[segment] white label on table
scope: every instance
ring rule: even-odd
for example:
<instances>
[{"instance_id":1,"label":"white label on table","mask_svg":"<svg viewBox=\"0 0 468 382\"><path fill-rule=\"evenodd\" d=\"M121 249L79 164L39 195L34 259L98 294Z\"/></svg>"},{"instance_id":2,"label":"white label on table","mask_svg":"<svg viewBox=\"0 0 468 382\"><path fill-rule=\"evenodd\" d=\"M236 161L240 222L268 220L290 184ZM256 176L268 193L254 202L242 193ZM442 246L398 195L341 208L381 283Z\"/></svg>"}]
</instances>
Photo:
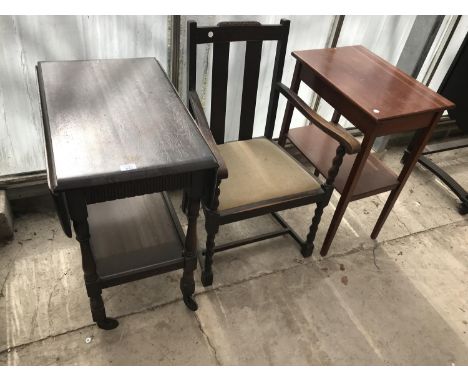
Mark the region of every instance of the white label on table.
<instances>
[{"instance_id":1,"label":"white label on table","mask_svg":"<svg viewBox=\"0 0 468 382\"><path fill-rule=\"evenodd\" d=\"M120 165L120 170L122 171L126 171L133 170L137 168L136 164L132 163L128 163L130 164L126 164Z\"/></svg>"}]
</instances>

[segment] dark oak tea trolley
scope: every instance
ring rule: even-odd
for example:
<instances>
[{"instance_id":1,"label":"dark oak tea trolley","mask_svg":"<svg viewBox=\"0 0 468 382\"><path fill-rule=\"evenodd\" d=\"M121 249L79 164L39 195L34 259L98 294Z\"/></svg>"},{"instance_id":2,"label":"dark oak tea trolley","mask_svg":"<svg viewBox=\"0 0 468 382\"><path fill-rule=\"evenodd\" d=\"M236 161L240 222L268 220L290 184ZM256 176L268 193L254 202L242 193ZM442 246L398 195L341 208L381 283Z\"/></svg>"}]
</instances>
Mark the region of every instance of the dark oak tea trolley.
<instances>
[{"instance_id":1,"label":"dark oak tea trolley","mask_svg":"<svg viewBox=\"0 0 468 382\"><path fill-rule=\"evenodd\" d=\"M183 268L180 286L185 304L194 311L198 307L192 297L195 287L193 273L196 268L196 223L201 199L212 194L218 165L194 122L157 61L153 58L129 59L49 62L39 62L37 68L46 143L48 182L64 232L72 237L71 221L81 249L84 278L93 319L101 329L112 329L119 325L117 321L107 317L101 293L103 288ZM185 236L165 190L184 189L187 196L188 228Z\"/></svg>"}]
</instances>

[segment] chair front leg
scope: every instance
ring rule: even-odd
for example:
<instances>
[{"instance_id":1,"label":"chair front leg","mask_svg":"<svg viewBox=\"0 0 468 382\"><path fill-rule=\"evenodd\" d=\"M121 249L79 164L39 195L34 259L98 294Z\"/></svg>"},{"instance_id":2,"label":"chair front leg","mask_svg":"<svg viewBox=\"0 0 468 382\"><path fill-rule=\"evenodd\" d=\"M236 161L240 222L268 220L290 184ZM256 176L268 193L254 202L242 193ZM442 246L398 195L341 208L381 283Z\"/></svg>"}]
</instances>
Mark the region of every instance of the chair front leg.
<instances>
[{"instance_id":1,"label":"chair front leg","mask_svg":"<svg viewBox=\"0 0 468 382\"><path fill-rule=\"evenodd\" d=\"M302 246L301 251L303 257L307 257L311 256L314 248L314 242L318 228L324 209L328 204L334 189L333 185L336 177L338 173L344 157L346 151L344 146L340 145L336 150L336 154L333 160L331 168L329 169L327 178L325 183L322 187L327 195L323 201L317 203L317 205L313 219L309 229L309 232L307 236L306 241Z\"/></svg>"},{"instance_id":2,"label":"chair front leg","mask_svg":"<svg viewBox=\"0 0 468 382\"><path fill-rule=\"evenodd\" d=\"M303 244L301 250L301 254L305 257L309 257L312 255L314 248L314 242L315 238L321 218L324 209L328 203L329 199L328 197L327 200L322 202L318 202L316 207L314 216L312 220L306 240Z\"/></svg>"}]
</instances>

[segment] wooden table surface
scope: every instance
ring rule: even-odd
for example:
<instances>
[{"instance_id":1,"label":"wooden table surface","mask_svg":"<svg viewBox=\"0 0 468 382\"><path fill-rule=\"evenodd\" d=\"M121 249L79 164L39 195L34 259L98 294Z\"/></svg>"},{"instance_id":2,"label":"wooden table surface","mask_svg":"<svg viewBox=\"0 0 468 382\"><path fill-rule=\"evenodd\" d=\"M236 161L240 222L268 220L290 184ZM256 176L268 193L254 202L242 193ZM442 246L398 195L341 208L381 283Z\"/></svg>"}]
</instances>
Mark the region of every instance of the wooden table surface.
<instances>
[{"instance_id":1,"label":"wooden table surface","mask_svg":"<svg viewBox=\"0 0 468 382\"><path fill-rule=\"evenodd\" d=\"M44 118L49 180L51 191L60 191L76 187L93 186L134 180L213 168L216 163L212 154L199 132L187 110L175 92L158 62L153 58L136 58L81 61L38 62L38 73Z\"/></svg>"},{"instance_id":2,"label":"wooden table surface","mask_svg":"<svg viewBox=\"0 0 468 382\"><path fill-rule=\"evenodd\" d=\"M390 119L451 108L455 105L402 71L368 50L362 46L358 45L337 48L296 51L291 54L303 63L330 87L339 93L377 123Z\"/></svg>"},{"instance_id":3,"label":"wooden table surface","mask_svg":"<svg viewBox=\"0 0 468 382\"><path fill-rule=\"evenodd\" d=\"M362 46L361 45L291 52L297 60L291 88L294 92L298 92L301 81L306 84L335 109L331 122L338 123L342 115L364 133L360 151L357 155L346 156L336 179L336 188L341 195L321 250L322 256L327 253L349 202L387 191L391 191L370 237L376 239L384 223L406 182L418 158L431 135L444 110L453 108L454 104ZM289 139L315 166L319 173L326 174L337 144L312 126L289 130L288 135ZM374 141L379 136L405 133L418 130L417 139L399 175L395 174L376 157L371 152ZM291 106L287 106L286 114L293 112ZM326 151L328 155L320 155Z\"/></svg>"}]
</instances>

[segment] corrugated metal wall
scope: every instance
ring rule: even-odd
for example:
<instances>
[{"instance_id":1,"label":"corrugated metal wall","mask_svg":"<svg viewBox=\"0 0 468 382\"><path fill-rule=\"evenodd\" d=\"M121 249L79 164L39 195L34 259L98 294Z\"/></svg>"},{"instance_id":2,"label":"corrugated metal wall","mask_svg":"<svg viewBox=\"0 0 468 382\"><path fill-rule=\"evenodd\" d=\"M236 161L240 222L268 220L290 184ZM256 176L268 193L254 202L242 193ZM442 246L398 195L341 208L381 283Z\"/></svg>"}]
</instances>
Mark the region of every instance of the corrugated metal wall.
<instances>
[{"instance_id":1,"label":"corrugated metal wall","mask_svg":"<svg viewBox=\"0 0 468 382\"><path fill-rule=\"evenodd\" d=\"M155 56L167 70L169 55L169 16L0 16L0 176L45 170L42 126L36 80L35 67L37 61ZM186 85L186 20L193 19L200 25L215 25L220 21L236 21L255 20L265 23L278 23L282 17L292 20L283 78L285 84L290 85L295 62L290 53L294 50L321 48L329 45L338 16L286 16L181 16L180 69L179 89L184 100ZM339 35L337 46L361 44L393 64L398 62L417 16L346 16ZM230 66L226 123L226 139L231 140L237 138L242 88L245 43L232 43L230 54ZM262 135L265 124L276 43L266 42L263 46L254 134ZM197 89L202 99L208 119L210 114L212 46L208 44L198 47L197 64ZM429 86L435 88L442 78L458 48L460 40L468 28L467 17L464 16ZM286 101L281 96L276 121L275 136L278 136ZM304 85L299 94L314 107L314 94ZM331 108L321 99L318 112L328 119L331 115ZM302 125L307 121L296 111L292 123L293 127ZM420 74L421 79L430 65L426 62ZM435 55L436 45L427 56ZM344 120L345 127L351 125Z\"/></svg>"},{"instance_id":2,"label":"corrugated metal wall","mask_svg":"<svg viewBox=\"0 0 468 382\"><path fill-rule=\"evenodd\" d=\"M460 47L463 40L468 32L468 16L464 15L461 18L459 23L456 28L452 37L448 44L447 48L442 57L430 81L427 85L433 90L437 91L456 55ZM434 56L435 52L429 52L425 65L430 68L429 62L435 60ZM421 73L417 78L424 83L428 76L424 67ZM441 37L435 41L434 51L437 51L438 45L442 43L443 36L439 36ZM448 21L452 21L456 16L450 16Z\"/></svg>"},{"instance_id":3,"label":"corrugated metal wall","mask_svg":"<svg viewBox=\"0 0 468 382\"><path fill-rule=\"evenodd\" d=\"M5 175L45 170L45 162L42 127L35 69L36 62L44 60L67 60L101 58L119 58L149 56L156 57L166 69L168 60L168 16L0 16L0 176Z\"/></svg>"}]
</instances>

